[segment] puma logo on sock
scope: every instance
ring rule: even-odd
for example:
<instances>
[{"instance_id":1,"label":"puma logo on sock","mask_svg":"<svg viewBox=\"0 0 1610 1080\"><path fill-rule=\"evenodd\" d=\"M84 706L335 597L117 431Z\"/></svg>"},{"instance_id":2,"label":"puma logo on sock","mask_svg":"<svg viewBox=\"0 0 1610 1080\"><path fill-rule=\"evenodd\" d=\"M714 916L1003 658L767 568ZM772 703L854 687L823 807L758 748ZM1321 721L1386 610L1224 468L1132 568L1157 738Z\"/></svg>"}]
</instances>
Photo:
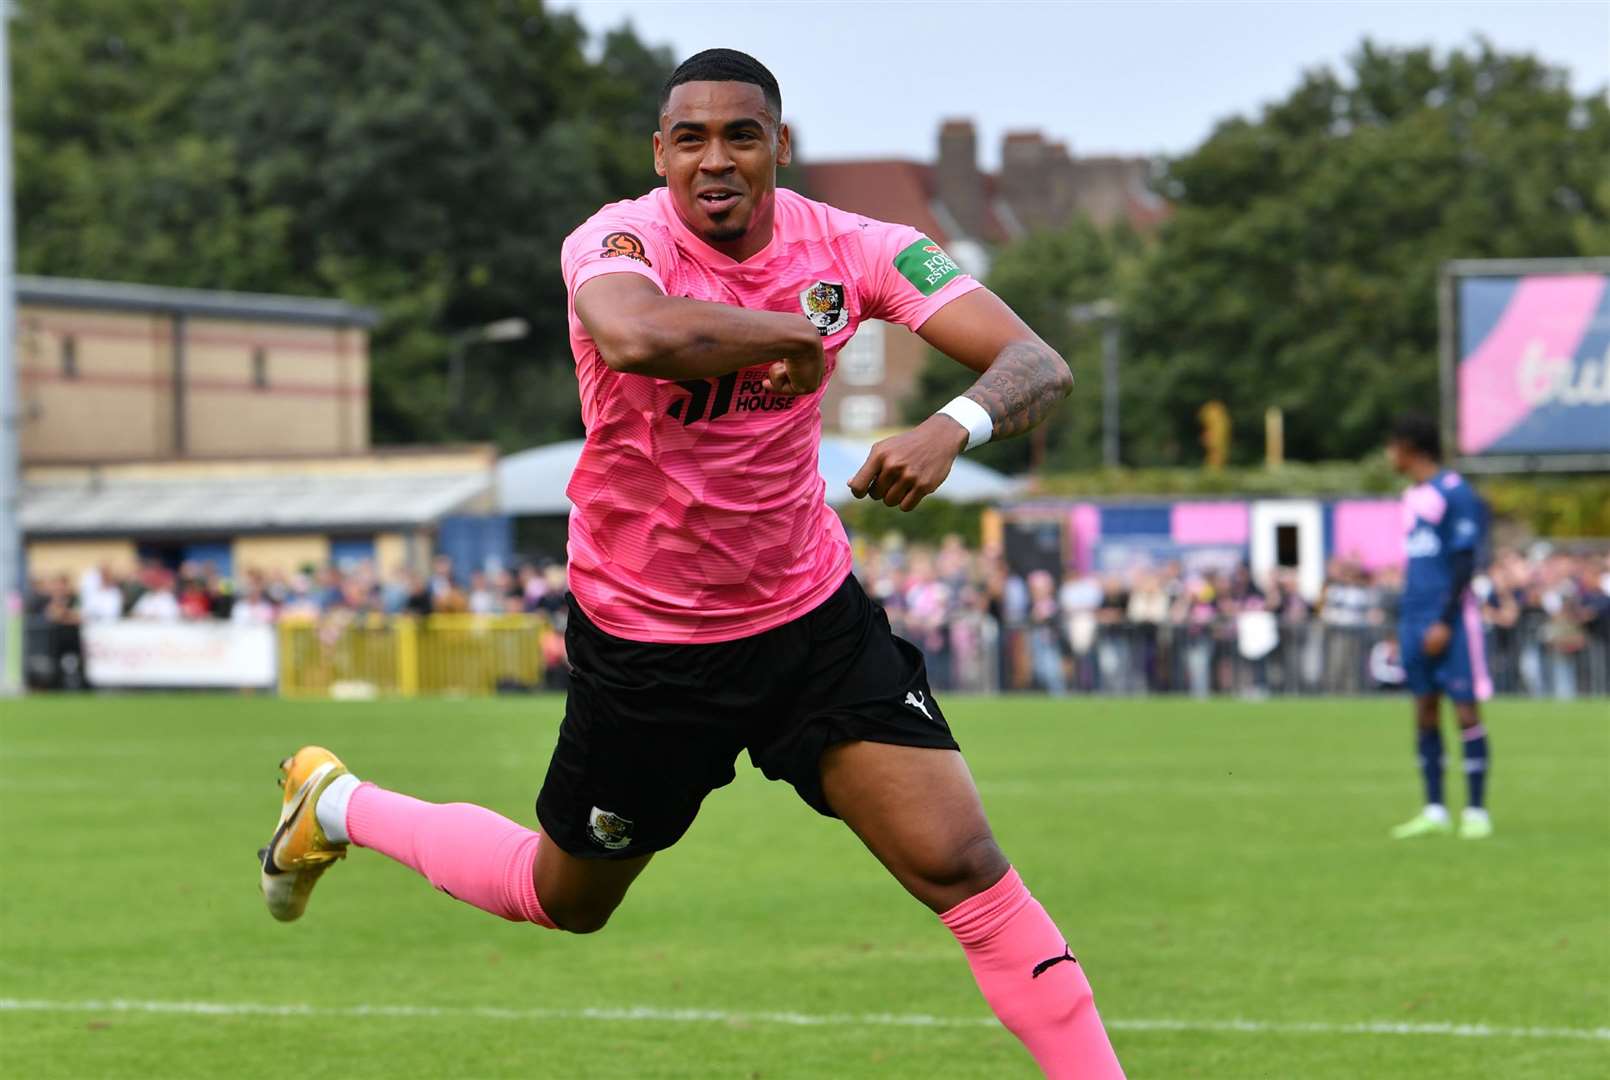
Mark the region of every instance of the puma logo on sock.
<instances>
[{"instance_id":1,"label":"puma logo on sock","mask_svg":"<svg viewBox=\"0 0 1610 1080\"><path fill-rule=\"evenodd\" d=\"M1037 978L1048 969L1061 962L1066 961L1077 963L1076 957L1071 953L1071 949L1065 942L1065 950L1064 954L1042 961L1033 968L1031 978Z\"/></svg>"}]
</instances>

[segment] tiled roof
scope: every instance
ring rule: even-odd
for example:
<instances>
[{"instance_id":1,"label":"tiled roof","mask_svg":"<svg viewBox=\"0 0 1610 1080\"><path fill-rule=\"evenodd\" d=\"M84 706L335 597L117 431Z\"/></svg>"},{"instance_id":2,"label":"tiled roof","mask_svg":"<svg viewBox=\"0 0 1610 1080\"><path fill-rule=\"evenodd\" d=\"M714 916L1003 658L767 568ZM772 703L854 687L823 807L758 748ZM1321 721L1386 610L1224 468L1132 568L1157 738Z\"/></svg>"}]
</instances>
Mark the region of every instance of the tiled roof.
<instances>
[{"instance_id":1,"label":"tiled roof","mask_svg":"<svg viewBox=\"0 0 1610 1080\"><path fill-rule=\"evenodd\" d=\"M910 225L941 244L948 243L953 239L932 213L932 167L904 160L882 159L811 163L804 165L806 186L811 197L843 210L880 220Z\"/></svg>"},{"instance_id":2,"label":"tiled roof","mask_svg":"<svg viewBox=\"0 0 1610 1080\"><path fill-rule=\"evenodd\" d=\"M806 163L803 168L809 196L844 210L882 220L911 225L942 244L955 241L955 215L936 205L935 168L930 165L901 159L874 159ZM1000 193L999 176L985 173L982 177L985 198L983 236L972 238L990 244L1005 243L1024 229ZM1141 232L1151 232L1171 215L1168 203L1149 191L1142 189L1127 194L1124 211L1131 225ZM1105 165L1126 163L1126 158L1100 158L1087 160Z\"/></svg>"},{"instance_id":3,"label":"tiled roof","mask_svg":"<svg viewBox=\"0 0 1610 1080\"><path fill-rule=\"evenodd\" d=\"M345 326L375 327L381 319L377 311L331 299L181 288L141 284L19 275L16 280L18 302L79 307L109 308L167 313L182 312L195 315Z\"/></svg>"},{"instance_id":4,"label":"tiled roof","mask_svg":"<svg viewBox=\"0 0 1610 1080\"><path fill-rule=\"evenodd\" d=\"M192 476L163 480L142 480L97 476L83 481L31 482L23 486L20 521L24 532L35 536L146 535L186 535L286 530L415 528L428 525L485 495L495 482L491 469L450 472L358 472L342 474L289 469L276 474Z\"/></svg>"}]
</instances>

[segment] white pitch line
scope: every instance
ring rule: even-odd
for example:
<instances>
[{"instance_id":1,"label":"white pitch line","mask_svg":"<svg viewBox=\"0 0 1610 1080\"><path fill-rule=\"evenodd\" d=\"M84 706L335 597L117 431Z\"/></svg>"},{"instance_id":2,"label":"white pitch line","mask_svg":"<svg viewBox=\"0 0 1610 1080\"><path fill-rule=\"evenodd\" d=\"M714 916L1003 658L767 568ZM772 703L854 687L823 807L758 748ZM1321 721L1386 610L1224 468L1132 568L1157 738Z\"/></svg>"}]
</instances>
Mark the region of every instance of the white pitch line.
<instances>
[{"instance_id":1,"label":"white pitch line","mask_svg":"<svg viewBox=\"0 0 1610 1080\"><path fill-rule=\"evenodd\" d=\"M622 1008L508 1008L485 1006L368 1005L323 1007L300 1003L209 1002L115 999L71 1001L0 998L0 1012L87 1013L137 1013L212 1017L246 1016L344 1018L467 1018L518 1022L571 1021L640 1022L804 1026L875 1026L965 1028L995 1027L996 1020L982 1017L948 1017L918 1014L814 1014L794 1012L747 1012L712 1009L641 1006ZM1108 1019L1104 1025L1115 1031L1146 1031L1269 1034L1433 1036L1475 1038L1610 1041L1610 1028L1508 1027L1476 1023L1368 1021L1351 1023L1167 1019Z\"/></svg>"}]
</instances>

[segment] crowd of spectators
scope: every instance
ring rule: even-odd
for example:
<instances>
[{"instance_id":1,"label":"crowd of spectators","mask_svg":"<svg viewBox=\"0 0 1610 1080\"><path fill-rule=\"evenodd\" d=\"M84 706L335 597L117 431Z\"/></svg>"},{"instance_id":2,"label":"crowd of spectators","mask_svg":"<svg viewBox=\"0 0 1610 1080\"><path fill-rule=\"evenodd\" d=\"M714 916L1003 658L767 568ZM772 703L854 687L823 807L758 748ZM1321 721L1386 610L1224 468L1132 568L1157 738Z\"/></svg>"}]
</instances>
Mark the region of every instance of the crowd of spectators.
<instances>
[{"instance_id":1,"label":"crowd of spectators","mask_svg":"<svg viewBox=\"0 0 1610 1080\"><path fill-rule=\"evenodd\" d=\"M970 548L956 535L934 546L907 544L894 536L860 545L856 571L870 595L884 607L895 631L923 648L934 687L983 692L1036 689L1050 693L1233 692L1358 692L1393 683L1396 666L1392 635L1401 573L1393 567L1370 571L1343 558L1331 561L1319 596L1305 598L1291 569L1256 580L1245 566L1193 570L1174 564L1109 574L1014 573L999 550ZM185 563L174 571L153 560L127 575L106 567L32 583L27 610L35 624L70 628L87 621L126 619L165 621L220 619L251 623L389 615L540 613L562 626L565 608L565 568L555 563L523 563L516 569L457 574L449 557L437 556L426 575L399 569L382 576L369 561L271 575L249 568L234 582L208 563ZM1499 690L1566 697L1610 688L1610 554L1560 551L1540 546L1529 551L1501 550L1474 583L1484 620L1488 658Z\"/></svg>"},{"instance_id":2,"label":"crowd of spectators","mask_svg":"<svg viewBox=\"0 0 1610 1080\"><path fill-rule=\"evenodd\" d=\"M451 557L438 555L426 576L399 568L383 577L367 559L344 566L307 567L293 573L266 573L250 567L236 580L223 576L211 562L183 562L176 571L149 559L134 573L120 573L107 565L87 570L75 581L63 573L31 583L29 612L56 624L125 619L165 621L220 619L251 623L273 623L285 619L316 619L336 613L390 615L556 613L564 608L565 568L553 562L524 563L516 570L479 571L457 576Z\"/></svg>"},{"instance_id":3,"label":"crowd of spectators","mask_svg":"<svg viewBox=\"0 0 1610 1080\"><path fill-rule=\"evenodd\" d=\"M869 592L884 606L896 631L924 648L934 686L983 692L1035 688L1051 693L1238 692L1254 695L1275 692L1357 693L1401 682L1394 637L1402 570L1392 566L1371 571L1349 559L1332 559L1317 597L1306 597L1290 568L1256 579L1245 565L1192 570L1175 563L1106 574L1013 573L999 551L968 549L954 536L934 548L909 547L893 536L863 552L856 569ZM1541 545L1528 552L1502 550L1473 584L1485 627L1486 652L1498 690L1562 697L1610 692L1610 554L1560 552Z\"/></svg>"}]
</instances>

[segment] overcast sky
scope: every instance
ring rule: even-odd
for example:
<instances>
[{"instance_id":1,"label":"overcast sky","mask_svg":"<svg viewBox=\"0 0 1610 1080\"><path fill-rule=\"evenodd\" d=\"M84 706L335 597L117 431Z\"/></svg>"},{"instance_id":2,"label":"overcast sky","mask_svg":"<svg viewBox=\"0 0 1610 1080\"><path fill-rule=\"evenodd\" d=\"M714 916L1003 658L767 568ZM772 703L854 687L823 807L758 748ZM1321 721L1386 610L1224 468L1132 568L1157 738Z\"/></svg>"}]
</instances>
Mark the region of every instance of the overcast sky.
<instances>
[{"instance_id":1,"label":"overcast sky","mask_svg":"<svg viewBox=\"0 0 1610 1080\"><path fill-rule=\"evenodd\" d=\"M892 156L926 160L933 156L939 121L952 116L972 117L979 126L983 162L993 168L1003 131L1034 128L1069 142L1076 154L1181 152L1199 143L1221 117L1249 113L1291 91L1304 68L1339 64L1364 36L1391 45L1430 45L1445 51L1484 35L1504 50L1526 50L1569 70L1577 92L1603 92L1610 83L1610 0L1563 2L1208 2L920 2L745 0L738 3L619 0L557 0L555 7L573 6L589 30L600 31L630 20L646 41L670 45L680 58L713 45L743 49L767 63L782 84L785 116L795 125L808 160Z\"/></svg>"}]
</instances>

